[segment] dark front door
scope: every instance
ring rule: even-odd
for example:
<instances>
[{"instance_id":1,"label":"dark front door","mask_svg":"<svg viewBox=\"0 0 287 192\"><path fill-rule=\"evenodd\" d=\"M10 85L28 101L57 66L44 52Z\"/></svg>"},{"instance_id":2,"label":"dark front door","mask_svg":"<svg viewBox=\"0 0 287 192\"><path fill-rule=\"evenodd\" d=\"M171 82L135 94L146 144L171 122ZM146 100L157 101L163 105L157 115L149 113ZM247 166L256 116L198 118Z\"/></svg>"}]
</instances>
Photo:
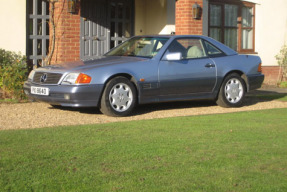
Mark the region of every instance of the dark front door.
<instances>
[{"instance_id":1,"label":"dark front door","mask_svg":"<svg viewBox=\"0 0 287 192\"><path fill-rule=\"evenodd\" d=\"M127 39L133 34L132 29L132 20L133 16L132 12L134 8L133 4L133 0L82 0L81 5L81 59L85 60L88 59L92 59L102 55L115 46L116 46Z\"/></svg>"},{"instance_id":2,"label":"dark front door","mask_svg":"<svg viewBox=\"0 0 287 192\"><path fill-rule=\"evenodd\" d=\"M80 41L81 43L81 59L85 60L95 58L98 56L102 55L109 49L108 36L108 26L107 10L108 12L107 6L107 2L104 0L82 0L81 3L81 37Z\"/></svg>"},{"instance_id":3,"label":"dark front door","mask_svg":"<svg viewBox=\"0 0 287 192\"><path fill-rule=\"evenodd\" d=\"M133 34L132 29L132 20L133 16L132 11L134 7L133 4L133 0L111 0L109 4L110 8L109 7L110 15L110 44L110 48L112 48L123 42Z\"/></svg>"}]
</instances>

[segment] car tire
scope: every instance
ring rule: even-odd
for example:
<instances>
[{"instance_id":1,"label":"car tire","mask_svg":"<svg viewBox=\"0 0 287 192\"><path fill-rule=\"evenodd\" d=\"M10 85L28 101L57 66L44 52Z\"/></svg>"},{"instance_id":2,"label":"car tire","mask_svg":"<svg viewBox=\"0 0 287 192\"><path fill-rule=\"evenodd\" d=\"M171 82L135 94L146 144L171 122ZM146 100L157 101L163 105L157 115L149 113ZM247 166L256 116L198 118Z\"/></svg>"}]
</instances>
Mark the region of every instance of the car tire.
<instances>
[{"instance_id":1,"label":"car tire","mask_svg":"<svg viewBox=\"0 0 287 192\"><path fill-rule=\"evenodd\" d=\"M136 89L133 83L126 78L124 77L116 77L112 79L107 83L107 84L102 95L100 107L100 111L104 114L109 116L120 117L126 116L130 114L133 110L135 108L137 95L136 97Z\"/></svg>"},{"instance_id":2,"label":"car tire","mask_svg":"<svg viewBox=\"0 0 287 192\"><path fill-rule=\"evenodd\" d=\"M246 90L246 86L244 80L236 73L231 73L233 74L229 74L224 80L222 84L219 92L217 101L216 102L219 106L228 108L229 107L238 107L242 106L243 101L245 96Z\"/></svg>"}]
</instances>

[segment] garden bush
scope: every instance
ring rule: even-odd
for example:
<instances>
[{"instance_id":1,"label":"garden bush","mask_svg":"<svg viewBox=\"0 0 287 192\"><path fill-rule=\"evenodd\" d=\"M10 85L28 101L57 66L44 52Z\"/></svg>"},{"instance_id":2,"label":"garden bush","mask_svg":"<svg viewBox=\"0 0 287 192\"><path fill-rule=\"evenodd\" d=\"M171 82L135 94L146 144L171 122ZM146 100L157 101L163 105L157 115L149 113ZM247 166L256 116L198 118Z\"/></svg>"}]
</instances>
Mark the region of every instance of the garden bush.
<instances>
[{"instance_id":1,"label":"garden bush","mask_svg":"<svg viewBox=\"0 0 287 192\"><path fill-rule=\"evenodd\" d=\"M287 45L284 45L281 49L279 54L275 56L277 57L276 58L280 67L280 70L281 74L278 79L278 82L279 86L286 87L287 87Z\"/></svg>"},{"instance_id":2,"label":"garden bush","mask_svg":"<svg viewBox=\"0 0 287 192\"><path fill-rule=\"evenodd\" d=\"M0 95L1 99L7 99L7 98L11 99L22 100L26 98L23 89L23 84L27 77L27 64L26 57L18 53L13 52L4 50L5 49L0 49Z\"/></svg>"}]
</instances>

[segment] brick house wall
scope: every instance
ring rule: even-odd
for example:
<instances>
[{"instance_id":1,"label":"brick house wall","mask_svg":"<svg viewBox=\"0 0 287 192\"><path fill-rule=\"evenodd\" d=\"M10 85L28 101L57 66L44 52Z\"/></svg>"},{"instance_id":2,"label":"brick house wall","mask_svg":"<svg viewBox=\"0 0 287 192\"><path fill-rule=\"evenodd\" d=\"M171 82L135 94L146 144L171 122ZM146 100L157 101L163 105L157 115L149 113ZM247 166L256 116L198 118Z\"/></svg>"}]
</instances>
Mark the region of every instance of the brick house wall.
<instances>
[{"instance_id":1,"label":"brick house wall","mask_svg":"<svg viewBox=\"0 0 287 192\"><path fill-rule=\"evenodd\" d=\"M265 78L264 83L267 84L272 85L276 85L278 80L280 71L280 67L278 66L265 66L263 67L262 68L262 72L265 76Z\"/></svg>"},{"instance_id":2,"label":"brick house wall","mask_svg":"<svg viewBox=\"0 0 287 192\"><path fill-rule=\"evenodd\" d=\"M179 35L193 34L194 35L202 35L203 24L202 21L202 14L200 18L201 19L193 19L192 16L192 7L195 3L199 4L202 9L203 5L203 0L180 0L176 1L176 34Z\"/></svg>"},{"instance_id":3,"label":"brick house wall","mask_svg":"<svg viewBox=\"0 0 287 192\"><path fill-rule=\"evenodd\" d=\"M57 64L65 62L80 60L80 1L77 2L76 14L68 13L68 5L67 0L59 0L55 4L55 9L54 14L56 30L56 37L55 50L52 59L52 64ZM50 37L50 46L49 50L51 50L51 44L52 46L51 39L51 35ZM52 28L50 25L50 34L52 34Z\"/></svg>"}]
</instances>

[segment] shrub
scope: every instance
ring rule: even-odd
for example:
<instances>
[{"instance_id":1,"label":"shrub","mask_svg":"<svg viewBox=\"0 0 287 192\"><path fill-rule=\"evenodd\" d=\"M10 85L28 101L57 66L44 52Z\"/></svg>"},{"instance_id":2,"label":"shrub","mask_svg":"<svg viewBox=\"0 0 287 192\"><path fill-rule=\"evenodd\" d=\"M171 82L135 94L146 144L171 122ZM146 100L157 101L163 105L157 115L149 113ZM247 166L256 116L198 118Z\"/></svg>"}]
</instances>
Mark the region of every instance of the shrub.
<instances>
[{"instance_id":1,"label":"shrub","mask_svg":"<svg viewBox=\"0 0 287 192\"><path fill-rule=\"evenodd\" d=\"M279 87L282 88L287 88L287 81L282 81L284 82L279 83Z\"/></svg>"},{"instance_id":2,"label":"shrub","mask_svg":"<svg viewBox=\"0 0 287 192\"><path fill-rule=\"evenodd\" d=\"M27 66L26 57L18 53L13 52L4 50L5 49L0 49L0 93L2 92L2 96L0 95L1 97L7 99L5 98L17 99L21 100L26 98L23 90L23 86L24 82L27 77Z\"/></svg>"},{"instance_id":3,"label":"shrub","mask_svg":"<svg viewBox=\"0 0 287 192\"><path fill-rule=\"evenodd\" d=\"M7 51L3 49L0 49L0 66L7 65L8 65L17 61L19 61L23 60L24 56L23 57L20 53L16 53L11 51Z\"/></svg>"},{"instance_id":4,"label":"shrub","mask_svg":"<svg viewBox=\"0 0 287 192\"><path fill-rule=\"evenodd\" d=\"M278 83L281 83L283 81L287 81L287 45L284 45L281 49L279 54L275 56L277 60L280 67L281 75L278 79Z\"/></svg>"}]
</instances>

